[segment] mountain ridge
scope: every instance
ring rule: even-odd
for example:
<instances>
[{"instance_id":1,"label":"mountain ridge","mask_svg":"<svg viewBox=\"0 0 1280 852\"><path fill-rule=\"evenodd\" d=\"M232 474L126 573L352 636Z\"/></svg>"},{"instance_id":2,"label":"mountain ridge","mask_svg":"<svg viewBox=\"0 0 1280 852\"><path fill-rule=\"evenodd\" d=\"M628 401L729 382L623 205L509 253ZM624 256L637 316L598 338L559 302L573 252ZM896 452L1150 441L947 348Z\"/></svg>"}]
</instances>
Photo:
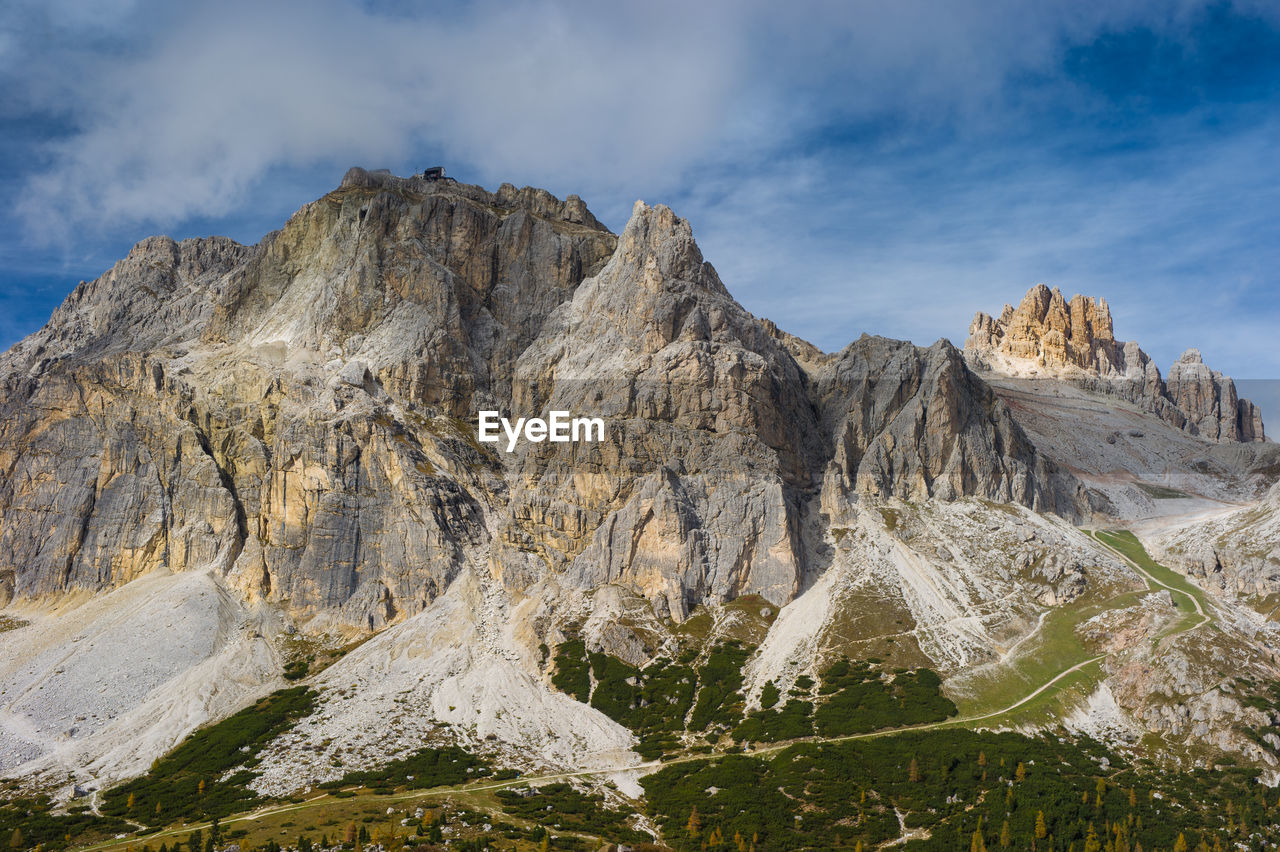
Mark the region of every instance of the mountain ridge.
<instances>
[{"instance_id":1,"label":"mountain ridge","mask_svg":"<svg viewBox=\"0 0 1280 852\"><path fill-rule=\"evenodd\" d=\"M1052 697L1058 722L1127 742L1144 731L1166 739L1169 753L1206 745L1273 772L1280 756L1249 733L1279 717L1233 686L1202 713L1165 685L1214 688L1225 654L1247 661L1252 682L1280 681L1270 649L1278 643L1259 601L1226 599L1206 607L1216 631L1192 631L1147 574L1080 528L1160 520L1170 500L1251 502L1275 480L1276 445L1208 434L1221 419L1228 382L1191 358L1167 383L1140 350L1113 342L1106 305L1048 295L1025 336L1055 375L998 372L1012 319L977 322L965 350L865 335L828 354L741 307L697 246L691 225L665 206L637 202L622 234L610 234L574 195L562 201L539 189L483 188L352 168L336 190L305 206L255 247L224 240L145 240L98 280L79 285L45 327L0 356L0 605L31 622L13 633L13 647L46 647L79 665L37 671L0 659L0 691L48 697L0 704L0 769L42 783L109 784L131 776L194 730L299 677L315 694L315 711L265 746L250 789L279 796L438 746L465 747L501 765L598 772L638 797L638 754L729 745L771 690L817 707L829 699L820 678L842 659L875 660L879 679L927 669L967 719L1002 719L1069 673L1081 683ZM94 659L79 630L109 634L114 600L137 610L110 647L134 643L148 673L127 702L70 725ZM480 408L529 417L561 409L606 420L603 442L523 442L510 454L475 439ZM604 674L630 670L635 689L645 677L691 678L690 708L659 737L592 691L624 689ZM157 655L148 626L189 581L225 603L184 656ZM1260 595L1272 588L1256 558L1239 571ZM569 665L585 666L586 693L559 688ZM85 628L75 622L82 600L107 602ZM219 686L207 691L191 672L206 672ZM1085 330L1063 334L1059 312ZM121 757L135 739L147 754ZM252 677L229 663L251 658Z\"/></svg>"}]
</instances>

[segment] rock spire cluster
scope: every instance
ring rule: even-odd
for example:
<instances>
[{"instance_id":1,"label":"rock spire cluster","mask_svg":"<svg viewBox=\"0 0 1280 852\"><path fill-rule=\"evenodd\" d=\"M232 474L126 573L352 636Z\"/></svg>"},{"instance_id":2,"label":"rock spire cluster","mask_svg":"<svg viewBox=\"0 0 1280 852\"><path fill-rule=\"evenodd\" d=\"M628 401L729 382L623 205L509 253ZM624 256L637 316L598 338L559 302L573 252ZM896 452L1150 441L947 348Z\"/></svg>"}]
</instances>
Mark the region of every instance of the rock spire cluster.
<instances>
[{"instance_id":1,"label":"rock spire cluster","mask_svg":"<svg viewBox=\"0 0 1280 852\"><path fill-rule=\"evenodd\" d=\"M965 346L966 359L976 368L1005 375L1062 379L1100 390L1144 406L1178 428L1217 442L1250 442L1266 440L1260 412L1251 401L1239 397L1232 379L1204 365L1198 350L1188 349L1171 368L1166 381L1148 355L1133 341L1121 343L1116 339L1107 300L1075 295L1068 302L1058 289L1039 284L1030 289L1016 308L1007 304L998 318L979 311L973 319Z\"/></svg>"}]
</instances>

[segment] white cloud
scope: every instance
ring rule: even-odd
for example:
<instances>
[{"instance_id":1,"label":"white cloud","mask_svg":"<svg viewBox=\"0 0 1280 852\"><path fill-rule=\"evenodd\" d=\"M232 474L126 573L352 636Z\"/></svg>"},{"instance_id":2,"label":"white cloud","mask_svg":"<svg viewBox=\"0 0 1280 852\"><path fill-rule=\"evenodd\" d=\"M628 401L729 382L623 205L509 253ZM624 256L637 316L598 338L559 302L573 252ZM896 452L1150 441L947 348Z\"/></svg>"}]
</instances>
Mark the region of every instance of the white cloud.
<instances>
[{"instance_id":1,"label":"white cloud","mask_svg":"<svg viewBox=\"0 0 1280 852\"><path fill-rule=\"evenodd\" d=\"M111 3L59 0L51 5L19 0L5 15L32 42L15 85L25 87L32 108L61 115L77 128L48 147L49 167L31 176L20 211L32 235L48 237L88 226L171 225L193 216L218 216L233 211L272 168L399 162L418 150L436 150L482 179L539 182L601 196L653 194L679 187L691 168L780 149L825 122L891 110L928 123L955 111L982 111L1001 96L1008 74L1047 70L1068 39L1141 19L1176 28L1181 7L1139 0L1116 4L1026 3L1015 0L793 2L784 10L764 1L624 4L532 0L440 7L421 15L385 14L342 0L171 4L126 0Z\"/></svg>"},{"instance_id":2,"label":"white cloud","mask_svg":"<svg viewBox=\"0 0 1280 852\"><path fill-rule=\"evenodd\" d=\"M1159 151L1134 151L1099 174L1096 161L1060 162L1053 152L982 151L973 145L937 152L876 151L858 163L822 154L781 160L763 177L717 176L680 201L679 210L692 221L699 243L734 295L750 310L835 350L864 332L906 338L925 344L944 336L961 346L974 311L996 312L1038 281L1110 300L1120 337L1138 340L1165 370L1185 347L1198 346L1213 367L1243 375L1280 375L1280 356L1268 338L1280 315L1272 292L1274 263L1280 259L1280 177L1271 166L1275 123L1223 139L1191 129Z\"/></svg>"},{"instance_id":3,"label":"white cloud","mask_svg":"<svg viewBox=\"0 0 1280 852\"><path fill-rule=\"evenodd\" d=\"M175 229L196 218L233 217L270 194L266 185L281 170L326 170L336 176L350 164L427 166L426 153L479 183L531 183L583 195L615 227L635 197L678 203L729 285L748 307L832 348L864 330L928 340L962 336L973 309L995 309L1037 280L1111 296L1120 332L1163 354L1179 300L1149 298L1163 280L1190 281L1186 270L1223 251L1224 227L1202 237L1186 222L1208 210L1248 235L1261 212L1223 207L1224 186L1257 200L1267 188L1240 182L1266 148L1264 136L1200 151L1214 160L1198 165L1187 148L1173 152L1184 161L1084 179L1045 156L1005 164L1006 151L982 152L982 135L1019 117L1008 101L1010 79L1058 75L1064 46L1142 23L1172 40L1184 36L1211 0L1135 0L1105 4L1010 0L795 0L783 7L760 0L607 4L567 0L492 0L400 13L340 0L167 4L151 0L13 0L0 15L3 112L56 118L72 127L34 155L43 165L26 170L17 208L30 237L80 243L89 234ZM1253 297L1246 264L1234 264L1232 312ZM1088 111L1090 94L1055 80L1054 97L1071 99L1068 109ZM954 133L959 144L933 151L918 147L918 135ZM1202 348L1237 351L1249 334L1222 334ZM828 142L827 133L876 125L864 140ZM1238 0L1238 8L1280 17L1275 4Z\"/></svg>"},{"instance_id":4,"label":"white cloud","mask_svg":"<svg viewBox=\"0 0 1280 852\"><path fill-rule=\"evenodd\" d=\"M674 4L654 3L643 12L603 15L544 3L500 4L472 10L460 21L382 17L336 0L308 3L207 5L176 21L139 56L106 56L78 85L70 111L80 130L51 145L52 167L32 177L21 212L36 233L55 233L60 225L90 222L175 222L191 216L226 214L272 167L401 160L424 143L488 176L527 175L554 182L585 174L596 187L655 180L680 169L720 133L734 82L742 77L736 39L706 39L707 31L733 29L716 23L712 4L687 13Z\"/></svg>"}]
</instances>

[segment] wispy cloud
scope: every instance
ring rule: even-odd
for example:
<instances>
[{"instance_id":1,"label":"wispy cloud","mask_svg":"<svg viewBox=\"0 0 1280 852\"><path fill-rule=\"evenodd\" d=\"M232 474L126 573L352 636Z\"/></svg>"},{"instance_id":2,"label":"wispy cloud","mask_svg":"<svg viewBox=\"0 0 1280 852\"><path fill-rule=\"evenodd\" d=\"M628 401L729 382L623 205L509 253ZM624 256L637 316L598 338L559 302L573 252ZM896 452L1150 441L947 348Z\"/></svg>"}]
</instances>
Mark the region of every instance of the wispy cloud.
<instances>
[{"instance_id":1,"label":"wispy cloud","mask_svg":"<svg viewBox=\"0 0 1280 852\"><path fill-rule=\"evenodd\" d=\"M1280 98L1268 94L1268 43L1247 57L1230 41L1234 34L1274 34L1280 8L1260 0L1088 3L1071 0L957 0L953 3L799 0L780 9L762 0L604 4L565 0L436 4L426 13L412 4L333 0L165 4L150 0L13 0L0 16L0 120L20 130L0 182L17 199L10 212L24 237L84 257L153 231L249 231L280 219L309 194L331 185L351 163L412 170L439 160L463 178L492 185L505 180L581 194L616 228L636 197L671 203L692 221L706 253L747 306L832 349L864 330L915 339L960 338L974 309L996 310L1038 280L1110 298L1121 335L1137 338L1164 364L1185 345L1200 345L1214 365L1255 375L1280 374L1280 355L1267 347L1277 308L1277 189L1280 173L1269 151L1280 121ZM8 236L0 257L12 257L20 238Z\"/></svg>"},{"instance_id":2,"label":"wispy cloud","mask_svg":"<svg viewBox=\"0 0 1280 852\"><path fill-rule=\"evenodd\" d=\"M789 329L805 329L820 346L835 349L865 331L929 342L943 335L960 344L975 310L997 311L1037 281L1110 299L1119 336L1138 340L1165 367L1187 346L1199 346L1211 357L1254 376L1280 369L1265 329L1280 319L1273 270L1280 259L1280 174L1269 165L1278 122L1226 139L1215 139L1193 130L1169 150L1130 153L1130 165L1110 163L1111 175L1102 175L1095 160L1066 161L1052 152L981 151L981 144L959 145L940 152L882 151L857 163L831 155L776 162L769 179L740 180L732 174L688 196L684 204L703 249L744 304Z\"/></svg>"}]
</instances>

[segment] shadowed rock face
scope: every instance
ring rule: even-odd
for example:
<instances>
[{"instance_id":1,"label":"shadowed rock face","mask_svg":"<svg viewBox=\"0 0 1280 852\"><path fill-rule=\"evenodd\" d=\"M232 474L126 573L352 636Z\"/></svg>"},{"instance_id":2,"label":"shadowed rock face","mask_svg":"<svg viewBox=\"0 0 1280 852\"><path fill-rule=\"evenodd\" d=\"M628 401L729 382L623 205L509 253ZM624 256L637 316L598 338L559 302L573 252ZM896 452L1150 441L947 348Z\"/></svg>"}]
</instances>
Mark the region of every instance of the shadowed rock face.
<instances>
[{"instance_id":1,"label":"shadowed rock face","mask_svg":"<svg viewBox=\"0 0 1280 852\"><path fill-rule=\"evenodd\" d=\"M1188 350L1171 369L1166 383L1155 365L1135 342L1116 342L1107 301L1076 295L1068 303L1059 291L1039 284L1029 290L1017 308L1007 305L998 319L979 311L971 324L964 355L978 369L1014 376L1044 376L1067 380L1079 386L1118 397L1146 408L1177 428L1216 442L1253 442L1266 440L1260 411L1251 401L1238 399L1233 380L1203 365L1198 350Z\"/></svg>"},{"instance_id":2,"label":"shadowed rock face","mask_svg":"<svg viewBox=\"0 0 1280 852\"><path fill-rule=\"evenodd\" d=\"M665 208L638 204L621 238L608 233L577 198L506 186L497 191L352 169L338 190L307 206L255 247L224 240L145 240L101 279L78 287L44 328L0 357L0 566L5 593L25 597L115 586L156 568L216 570L246 597L271 599L302 615L371 630L424 609L465 565L485 565L511 589L524 589L551 571L583 589L614 582L638 591L678 621L700 601L723 601L752 591L780 604L794 596L815 566L811 535L865 494L916 499L976 495L1074 516L1080 503L1074 482L1042 459L999 401L948 343L927 348L866 337L832 357L752 316L733 300L695 244L689 224ZM517 418L562 409L607 420L607 440L593 444L524 443L510 455L474 440L476 411L491 408Z\"/></svg>"},{"instance_id":3,"label":"shadowed rock face","mask_svg":"<svg viewBox=\"0 0 1280 852\"><path fill-rule=\"evenodd\" d=\"M825 431L834 439L832 458L826 473L826 501L835 510L841 499L858 492L915 501L931 498L954 499L961 496L978 496L1075 517L1080 498L1074 480L1039 455L1001 400L966 367L960 352L944 339L926 350L904 342L864 336L848 347L818 375L817 395L821 399Z\"/></svg>"},{"instance_id":4,"label":"shadowed rock face","mask_svg":"<svg viewBox=\"0 0 1280 852\"><path fill-rule=\"evenodd\" d=\"M1194 426L1196 432L1211 440L1224 441L1261 441L1265 439L1260 410L1250 401L1239 397L1232 379L1205 366L1197 349L1190 349L1183 353L1170 370L1166 384L1169 396L1182 412L1186 413L1189 425Z\"/></svg>"}]
</instances>

